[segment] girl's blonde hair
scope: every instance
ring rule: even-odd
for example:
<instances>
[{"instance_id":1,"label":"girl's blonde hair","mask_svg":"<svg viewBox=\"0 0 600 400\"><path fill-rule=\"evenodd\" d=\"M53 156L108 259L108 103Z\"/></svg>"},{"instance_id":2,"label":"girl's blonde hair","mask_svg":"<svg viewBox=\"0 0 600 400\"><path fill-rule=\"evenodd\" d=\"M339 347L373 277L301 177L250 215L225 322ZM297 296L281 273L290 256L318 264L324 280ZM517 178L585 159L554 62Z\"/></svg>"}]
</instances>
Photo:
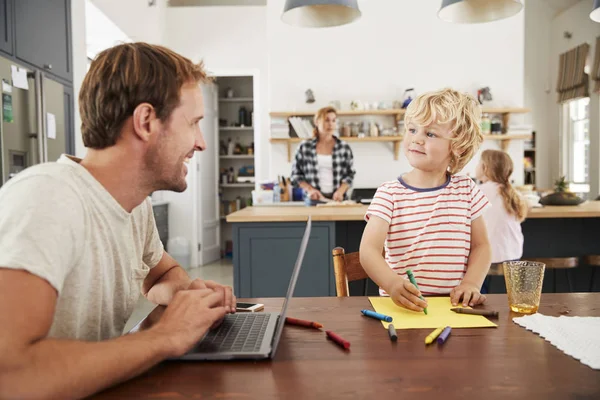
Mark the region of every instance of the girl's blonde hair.
<instances>
[{"instance_id":1,"label":"girl's blonde hair","mask_svg":"<svg viewBox=\"0 0 600 400\"><path fill-rule=\"evenodd\" d=\"M503 199L504 205L508 213L515 216L519 222L523 221L526 216L528 207L527 204L513 187L510 182L509 179L513 171L513 162L510 156L505 152L497 150L484 150L481 155L481 161L484 168L484 173L489 180L500 184L500 194Z\"/></svg>"},{"instance_id":2,"label":"girl's blonde hair","mask_svg":"<svg viewBox=\"0 0 600 400\"><path fill-rule=\"evenodd\" d=\"M480 124L481 116L481 108L477 100L473 96L448 88L437 91L425 93L419 96L409 104L405 114L405 124L413 122L421 126L428 126L435 123L440 124L450 123L453 137L451 144L451 160L447 171L453 175L460 171L472 158L479 148L483 140Z\"/></svg>"},{"instance_id":3,"label":"girl's blonde hair","mask_svg":"<svg viewBox=\"0 0 600 400\"><path fill-rule=\"evenodd\" d=\"M337 112L335 108L330 106L327 106L322 108L318 110L314 117L314 122L315 126L313 130L313 138L318 138L318 121L323 120L326 118L327 114L332 113L333 113L337 116Z\"/></svg>"}]
</instances>

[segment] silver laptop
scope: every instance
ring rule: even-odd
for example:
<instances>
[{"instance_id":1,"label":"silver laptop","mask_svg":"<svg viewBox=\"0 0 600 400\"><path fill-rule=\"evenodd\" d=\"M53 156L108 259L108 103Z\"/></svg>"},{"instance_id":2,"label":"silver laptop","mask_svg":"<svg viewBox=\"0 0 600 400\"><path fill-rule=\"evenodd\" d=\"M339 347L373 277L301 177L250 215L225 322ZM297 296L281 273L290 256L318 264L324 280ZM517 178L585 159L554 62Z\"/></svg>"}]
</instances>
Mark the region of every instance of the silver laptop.
<instances>
[{"instance_id":1,"label":"silver laptop","mask_svg":"<svg viewBox=\"0 0 600 400\"><path fill-rule=\"evenodd\" d=\"M226 315L221 325L217 328L208 332L190 351L177 359L190 360L264 359L274 357L281 337L289 301L293 294L310 236L312 222L309 216L299 251L289 284L287 294L280 313L272 312L240 313ZM156 307L147 317L131 329L130 333L146 329L159 319L165 307Z\"/></svg>"}]
</instances>

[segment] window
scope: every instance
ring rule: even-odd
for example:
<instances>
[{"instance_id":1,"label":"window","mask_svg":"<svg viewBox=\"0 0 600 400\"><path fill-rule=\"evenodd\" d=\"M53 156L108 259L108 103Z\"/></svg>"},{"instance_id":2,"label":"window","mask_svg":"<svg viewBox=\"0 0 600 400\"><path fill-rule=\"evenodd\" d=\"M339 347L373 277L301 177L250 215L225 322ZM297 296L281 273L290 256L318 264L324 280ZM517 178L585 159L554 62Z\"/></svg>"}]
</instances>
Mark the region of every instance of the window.
<instances>
[{"instance_id":1,"label":"window","mask_svg":"<svg viewBox=\"0 0 600 400\"><path fill-rule=\"evenodd\" d=\"M564 108L566 116L563 127L564 128L562 145L563 165L563 173L570 184L570 190L584 195L589 193L589 184L590 180L589 173L590 144L589 135L589 98L581 98L566 103Z\"/></svg>"}]
</instances>

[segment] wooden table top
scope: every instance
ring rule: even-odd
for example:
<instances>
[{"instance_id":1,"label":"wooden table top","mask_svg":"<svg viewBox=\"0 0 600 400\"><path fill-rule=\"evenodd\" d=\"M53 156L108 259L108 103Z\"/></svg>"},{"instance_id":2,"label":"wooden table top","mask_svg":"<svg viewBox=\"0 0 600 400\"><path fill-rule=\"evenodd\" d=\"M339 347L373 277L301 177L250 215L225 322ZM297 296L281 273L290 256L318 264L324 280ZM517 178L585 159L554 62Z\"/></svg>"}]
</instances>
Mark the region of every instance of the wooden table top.
<instances>
[{"instance_id":1,"label":"wooden table top","mask_svg":"<svg viewBox=\"0 0 600 400\"><path fill-rule=\"evenodd\" d=\"M371 308L367 297L296 298L291 301L288 316L320 322L350 342L352 346L348 352L326 339L324 332L293 326L286 326L275 358L267 361L205 362L165 361L141 376L105 391L93 398L100 399L212 399L334 399L341 398L364 399L475 399L480 398L585 399L600 398L600 371L596 371L565 354L535 334L513 323L505 295L489 295L485 308L499 311L498 328L454 329L444 346L424 346L424 339L431 330L398 330L398 341L393 343L379 321L361 316L360 309ZM578 294L543 294L539 312L547 315L600 316L600 293ZM269 298L252 300L266 304L266 311L279 311L282 299Z\"/></svg>"},{"instance_id":2,"label":"wooden table top","mask_svg":"<svg viewBox=\"0 0 600 400\"><path fill-rule=\"evenodd\" d=\"M364 216L367 209L366 205L358 205L356 206L337 206L319 207L297 206L272 206L248 207L239 211L229 214L226 219L229 223L260 222L283 222L306 221L309 215L312 216L312 221L359 221L364 220ZM600 218L600 201L591 201L575 206L547 206L540 208L534 208L530 210L527 218L588 218L593 217Z\"/></svg>"}]
</instances>

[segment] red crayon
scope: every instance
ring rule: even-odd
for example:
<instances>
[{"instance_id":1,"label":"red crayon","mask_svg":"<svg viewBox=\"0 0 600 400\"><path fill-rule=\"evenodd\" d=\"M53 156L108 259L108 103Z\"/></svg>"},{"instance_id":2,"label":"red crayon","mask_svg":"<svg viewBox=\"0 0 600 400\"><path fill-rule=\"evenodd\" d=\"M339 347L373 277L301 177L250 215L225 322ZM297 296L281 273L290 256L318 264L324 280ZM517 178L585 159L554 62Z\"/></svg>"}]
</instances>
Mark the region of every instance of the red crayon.
<instances>
[{"instance_id":1,"label":"red crayon","mask_svg":"<svg viewBox=\"0 0 600 400\"><path fill-rule=\"evenodd\" d=\"M303 320L289 317L286 317L286 318L285 322L288 324L301 326L315 328L315 329L319 329L323 327L323 325L317 322Z\"/></svg>"},{"instance_id":2,"label":"red crayon","mask_svg":"<svg viewBox=\"0 0 600 400\"><path fill-rule=\"evenodd\" d=\"M342 338L338 335L331 331L326 331L326 334L328 338L332 340L345 349L349 349L351 343L347 341Z\"/></svg>"}]
</instances>

